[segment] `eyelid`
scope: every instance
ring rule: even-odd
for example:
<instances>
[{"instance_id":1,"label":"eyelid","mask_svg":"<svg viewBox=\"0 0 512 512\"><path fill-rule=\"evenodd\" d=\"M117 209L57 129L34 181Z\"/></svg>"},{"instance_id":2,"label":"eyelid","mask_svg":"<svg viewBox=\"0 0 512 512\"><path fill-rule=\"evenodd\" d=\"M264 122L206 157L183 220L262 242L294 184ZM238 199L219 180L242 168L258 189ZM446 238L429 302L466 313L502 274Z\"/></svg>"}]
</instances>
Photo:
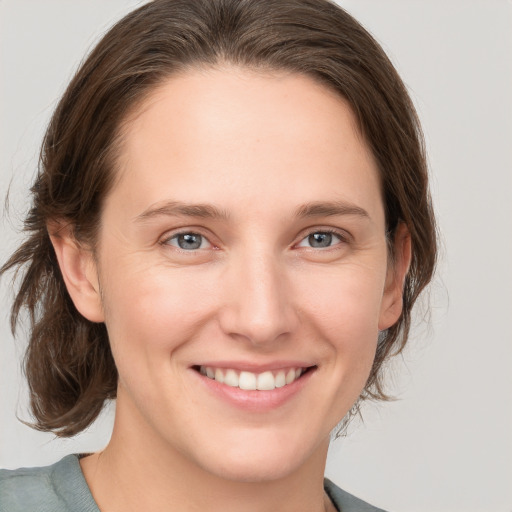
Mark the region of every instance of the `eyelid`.
<instances>
[{"instance_id":1,"label":"eyelid","mask_svg":"<svg viewBox=\"0 0 512 512\"><path fill-rule=\"evenodd\" d=\"M164 235L160 237L159 244L161 245L173 247L176 250L185 253L194 253L202 249L190 250L184 250L177 246L169 244L169 241L176 237L180 235L191 234L199 235L209 243L210 247L206 248L207 249L215 249L218 247L211 240L212 236L204 233L204 229L192 226L193 227L189 227L177 228L173 230L167 231ZM206 250L204 248L201 250Z\"/></svg>"},{"instance_id":2,"label":"eyelid","mask_svg":"<svg viewBox=\"0 0 512 512\"><path fill-rule=\"evenodd\" d=\"M316 250L326 250L331 249L339 245L349 243L351 242L353 238L351 234L344 230L338 228L328 227L317 227L309 228L305 231L300 234L298 242L293 246L297 247L301 247L303 246L298 245L311 235L315 233L319 233L332 234L336 236L340 239L340 242L331 246L325 248L303 247L309 249Z\"/></svg>"},{"instance_id":3,"label":"eyelid","mask_svg":"<svg viewBox=\"0 0 512 512\"><path fill-rule=\"evenodd\" d=\"M173 238L185 234L196 234L202 236L212 246L207 249L218 249L219 245L212 242L211 238L214 238L213 234L209 233L205 233L206 229L196 226L185 226L168 231L160 237L158 244L170 246L182 252L192 253L200 249L186 251L168 243ZM298 247L300 243L313 233L328 233L337 236L340 240L340 242L324 249L330 249L343 243L349 243L353 240L353 236L346 230L338 228L323 226L316 226L304 229L299 236L297 242L293 244L294 247ZM308 247L304 248L318 251L318 248Z\"/></svg>"}]
</instances>

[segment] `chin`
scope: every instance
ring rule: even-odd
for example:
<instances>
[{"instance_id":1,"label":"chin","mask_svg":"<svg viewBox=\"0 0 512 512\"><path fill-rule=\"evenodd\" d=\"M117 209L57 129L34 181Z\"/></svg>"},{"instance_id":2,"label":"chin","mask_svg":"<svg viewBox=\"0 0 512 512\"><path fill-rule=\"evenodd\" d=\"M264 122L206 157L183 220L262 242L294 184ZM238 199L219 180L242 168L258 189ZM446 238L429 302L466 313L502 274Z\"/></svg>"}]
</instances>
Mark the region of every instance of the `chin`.
<instances>
[{"instance_id":1,"label":"chin","mask_svg":"<svg viewBox=\"0 0 512 512\"><path fill-rule=\"evenodd\" d=\"M241 457L226 459L218 464L212 464L208 461L207 466L202 468L211 473L224 480L243 483L260 483L284 479L295 472L303 465L303 461L294 456L293 459L283 457L279 460L271 457L265 460L257 459L251 459L249 454Z\"/></svg>"},{"instance_id":2,"label":"chin","mask_svg":"<svg viewBox=\"0 0 512 512\"><path fill-rule=\"evenodd\" d=\"M269 432L265 435L254 435L240 436L238 444L233 438L229 445L218 444L212 449L205 450L208 456L202 458L200 464L204 470L223 479L233 481L251 483L274 481L283 479L311 464L316 464L317 459L321 464L325 462L329 440L328 436L322 443L306 442L303 436L301 442L293 442L293 434L289 433L286 437L278 436L277 433Z\"/></svg>"}]
</instances>

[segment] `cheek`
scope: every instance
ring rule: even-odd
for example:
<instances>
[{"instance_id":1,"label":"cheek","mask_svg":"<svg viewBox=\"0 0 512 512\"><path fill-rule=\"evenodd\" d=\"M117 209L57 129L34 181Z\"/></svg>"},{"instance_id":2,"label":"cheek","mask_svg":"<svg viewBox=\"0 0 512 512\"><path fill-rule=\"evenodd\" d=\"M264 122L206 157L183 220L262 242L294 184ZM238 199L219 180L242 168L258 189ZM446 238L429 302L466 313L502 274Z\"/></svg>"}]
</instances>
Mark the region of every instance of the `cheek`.
<instances>
[{"instance_id":1,"label":"cheek","mask_svg":"<svg viewBox=\"0 0 512 512\"><path fill-rule=\"evenodd\" d=\"M303 302L302 307L306 309L309 315L322 325L327 333L335 338L337 334L362 332L378 333L378 322L381 305L385 275L384 270L367 265L346 265L335 270L312 272L302 278L294 293Z\"/></svg>"},{"instance_id":2,"label":"cheek","mask_svg":"<svg viewBox=\"0 0 512 512\"><path fill-rule=\"evenodd\" d=\"M154 268L143 272L126 273L122 280L116 272L109 276L108 293L105 294L106 311L105 320L110 340L113 355L118 371L120 384L139 410L145 411L146 416L156 418L162 406L162 389L166 389L164 394L174 397L171 402L179 401L179 397L188 396L187 386L182 373L177 367L179 360L175 356L181 348L198 335L204 316L206 306L201 304L202 291L196 286L191 286L190 280L180 277L179 272L171 277L172 272L158 271Z\"/></svg>"},{"instance_id":3,"label":"cheek","mask_svg":"<svg viewBox=\"0 0 512 512\"><path fill-rule=\"evenodd\" d=\"M339 396L356 398L365 384L374 360L378 337L378 324L385 274L384 269L367 266L354 266L350 265L331 273L318 273L302 283L301 289L296 291L296 296L304 296L303 309L304 324L309 325L311 329L310 336L322 338L324 349L325 364L333 369L332 376L337 387L341 387L345 390Z\"/></svg>"},{"instance_id":4,"label":"cheek","mask_svg":"<svg viewBox=\"0 0 512 512\"><path fill-rule=\"evenodd\" d=\"M130 367L130 371L140 371L147 365L163 364L169 357L169 353L175 350L194 334L194 327L198 322L198 317L204 314L205 305L201 297L208 296L205 290L183 273L175 272L155 266L145 267L120 263L109 272L103 296L105 319L111 342L113 353L121 375L124 367ZM145 360L147 364L139 364Z\"/></svg>"}]
</instances>

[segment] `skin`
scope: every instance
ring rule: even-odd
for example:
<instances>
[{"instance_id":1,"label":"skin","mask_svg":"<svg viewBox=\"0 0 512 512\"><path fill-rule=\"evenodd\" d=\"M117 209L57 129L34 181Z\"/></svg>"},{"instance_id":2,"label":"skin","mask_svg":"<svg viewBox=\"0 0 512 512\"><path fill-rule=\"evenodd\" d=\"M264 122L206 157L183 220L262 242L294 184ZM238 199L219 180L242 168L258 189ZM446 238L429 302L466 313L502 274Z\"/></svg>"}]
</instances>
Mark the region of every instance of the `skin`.
<instances>
[{"instance_id":1,"label":"skin","mask_svg":"<svg viewBox=\"0 0 512 512\"><path fill-rule=\"evenodd\" d=\"M87 481L102 511L132 510L287 511L321 511L331 506L323 493L322 481L330 433L360 395L371 369L379 330L389 328L400 317L403 282L411 256L407 230L401 226L396 237L394 264L388 261L385 221L377 168L346 101L309 77L281 72L272 74L225 66L212 69L191 70L165 81L126 122L116 185L106 198L95 254L75 241L64 224L60 224L60 235L52 238L67 287L78 310L91 321L105 321L119 373L117 408L112 440L105 450L80 461ZM302 388L283 404L263 412L239 407L212 394L193 366L209 361L242 362L266 366L276 361L298 361L314 368ZM211 204L225 215L214 217L170 214L168 202ZM176 233L201 234L202 246L196 250L180 250ZM337 212L309 208L309 215L297 216L299 208L320 202L344 207ZM312 247L310 234L334 231L329 247Z\"/></svg>"}]
</instances>

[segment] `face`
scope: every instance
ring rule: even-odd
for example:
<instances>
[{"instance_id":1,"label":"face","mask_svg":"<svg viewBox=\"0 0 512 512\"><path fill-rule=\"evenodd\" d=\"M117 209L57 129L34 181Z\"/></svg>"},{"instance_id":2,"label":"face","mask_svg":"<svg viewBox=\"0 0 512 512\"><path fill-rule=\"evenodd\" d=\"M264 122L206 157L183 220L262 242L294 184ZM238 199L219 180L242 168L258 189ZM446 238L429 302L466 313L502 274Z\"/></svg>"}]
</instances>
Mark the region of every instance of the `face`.
<instances>
[{"instance_id":1,"label":"face","mask_svg":"<svg viewBox=\"0 0 512 512\"><path fill-rule=\"evenodd\" d=\"M97 305L82 306L75 291L75 304L87 317L106 322L119 375L117 427L136 439L149 439L163 451L177 454L193 466L224 478L249 481L280 478L308 464L320 453L325 454L329 434L354 403L366 383L375 354L378 332L395 322L399 314L396 270L388 264L384 212L376 166L345 100L307 77L286 73L264 74L237 68L188 71L163 83L127 123L116 185L105 200L95 260L88 263L88 278L98 295Z\"/></svg>"}]
</instances>

